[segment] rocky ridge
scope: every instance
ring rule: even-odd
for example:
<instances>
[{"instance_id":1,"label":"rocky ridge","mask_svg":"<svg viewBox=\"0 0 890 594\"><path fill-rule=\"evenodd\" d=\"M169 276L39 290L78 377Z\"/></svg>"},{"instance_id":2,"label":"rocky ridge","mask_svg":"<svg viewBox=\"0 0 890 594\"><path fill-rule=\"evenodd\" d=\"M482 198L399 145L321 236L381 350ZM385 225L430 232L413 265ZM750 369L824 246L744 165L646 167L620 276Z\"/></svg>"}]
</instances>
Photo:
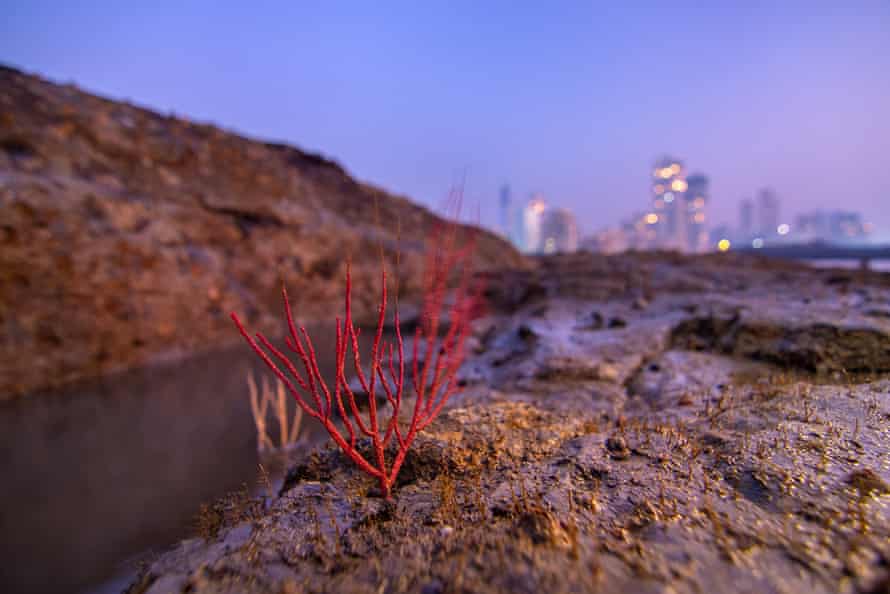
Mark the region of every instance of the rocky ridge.
<instances>
[{"instance_id":1,"label":"rocky ridge","mask_svg":"<svg viewBox=\"0 0 890 594\"><path fill-rule=\"evenodd\" d=\"M377 298L381 251L392 271L396 252L401 252L400 288L408 298L416 289L425 236L441 219L414 203L353 179L335 161L285 145L247 139L219 128L97 97L70 85L59 85L0 65L0 398L98 375L166 353L190 351L235 338L227 313L238 310L259 330L277 331L281 281L289 286L298 316L303 320L330 319L332 302L341 300L346 260L352 259L357 313L370 314ZM521 256L505 242L484 231L475 230L480 268L518 264Z\"/></svg>"}]
</instances>

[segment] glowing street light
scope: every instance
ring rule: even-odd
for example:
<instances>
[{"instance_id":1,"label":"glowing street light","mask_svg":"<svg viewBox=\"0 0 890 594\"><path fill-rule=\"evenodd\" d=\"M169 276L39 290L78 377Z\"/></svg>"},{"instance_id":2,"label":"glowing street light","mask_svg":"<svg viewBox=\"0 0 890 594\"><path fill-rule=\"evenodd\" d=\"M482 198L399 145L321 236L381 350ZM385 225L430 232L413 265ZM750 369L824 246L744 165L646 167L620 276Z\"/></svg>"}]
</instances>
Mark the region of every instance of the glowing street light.
<instances>
[{"instance_id":1,"label":"glowing street light","mask_svg":"<svg viewBox=\"0 0 890 594\"><path fill-rule=\"evenodd\" d=\"M730 240L724 238L719 241L717 245L719 251L723 252L727 252L731 247L731 244Z\"/></svg>"},{"instance_id":2,"label":"glowing street light","mask_svg":"<svg viewBox=\"0 0 890 594\"><path fill-rule=\"evenodd\" d=\"M790 231L790 225L786 224L783 223L778 226L777 231L778 234L783 236L788 234Z\"/></svg>"},{"instance_id":3,"label":"glowing street light","mask_svg":"<svg viewBox=\"0 0 890 594\"><path fill-rule=\"evenodd\" d=\"M650 213L646 215L646 220L647 224L652 225L657 223L659 219L658 215L654 213Z\"/></svg>"}]
</instances>

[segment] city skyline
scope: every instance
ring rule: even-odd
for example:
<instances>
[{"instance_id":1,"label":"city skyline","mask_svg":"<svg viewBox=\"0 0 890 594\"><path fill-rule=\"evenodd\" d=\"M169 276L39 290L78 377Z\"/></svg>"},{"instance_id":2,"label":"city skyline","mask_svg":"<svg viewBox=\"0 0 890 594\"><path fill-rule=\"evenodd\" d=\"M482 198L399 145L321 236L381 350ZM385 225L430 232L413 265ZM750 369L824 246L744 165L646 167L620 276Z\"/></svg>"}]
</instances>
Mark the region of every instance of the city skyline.
<instances>
[{"instance_id":1,"label":"city skyline","mask_svg":"<svg viewBox=\"0 0 890 594\"><path fill-rule=\"evenodd\" d=\"M665 34L663 4L608 7L571 3L552 10L503 4L293 6L282 3L257 10L206 2L134 8L101 1L68 6L37 1L11 6L0 29L0 61L96 92L266 139L281 140L332 157L359 178L434 207L453 185L465 177L468 203L479 203L484 224L498 225L498 189L508 180L520 197L541 190L557 205L574 211L585 234L619 222L650 188L644 166L662 151L681 156L710 178L710 222L735 222L739 200L763 187L775 188L787 213L834 209L838 203L862 212L879 234L890 236L890 210L879 208L890 185L890 76L890 4L864 1L851 8L824 2L791 2L776 6L709 6L680 2L671 5L671 34Z\"/></svg>"}]
</instances>

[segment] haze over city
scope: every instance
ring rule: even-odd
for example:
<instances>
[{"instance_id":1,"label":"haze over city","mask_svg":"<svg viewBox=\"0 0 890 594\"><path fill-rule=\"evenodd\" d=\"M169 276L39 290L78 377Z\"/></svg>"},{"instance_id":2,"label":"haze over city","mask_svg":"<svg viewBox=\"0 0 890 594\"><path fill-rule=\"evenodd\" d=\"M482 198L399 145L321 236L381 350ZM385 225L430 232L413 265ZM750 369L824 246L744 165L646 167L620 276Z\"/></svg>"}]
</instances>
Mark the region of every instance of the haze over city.
<instances>
[{"instance_id":1,"label":"haze over city","mask_svg":"<svg viewBox=\"0 0 890 594\"><path fill-rule=\"evenodd\" d=\"M662 153L674 154L711 179L710 221L736 223L739 200L769 186L781 197L783 213L842 207L861 211L878 236L890 235L890 210L880 208L890 184L890 4L880 1L854 3L800 2L706 6L690 2L642 2L624 6L578 2L551 6L508 3L339 3L327 6L279 2L251 8L208 2L147 4L137 8L107 1L64 4L37 1L7 5L0 31L0 61L118 99L219 124L250 135L289 142L334 158L360 178L435 207L451 185L465 177L468 201L480 204L483 224L496 225L499 186L509 182L518 201L540 191L555 205L574 210L583 233L613 224L648 205L651 163Z\"/></svg>"},{"instance_id":2,"label":"haze over city","mask_svg":"<svg viewBox=\"0 0 890 594\"><path fill-rule=\"evenodd\" d=\"M0 43L2 60L52 78L74 81L89 90L209 121L252 135L290 142L335 158L360 178L434 206L452 184L466 174L468 199L481 203L483 223L494 224L498 186L509 182L518 198L541 191L555 204L575 210L583 232L618 222L632 207L645 208L650 163L663 152L678 155L711 178L712 220L734 222L738 201L766 185L775 188L788 212L843 206L861 210L878 232L890 226L890 213L879 207L890 184L890 35L890 4L878 1L845 6L826 2L784 2L779 5L700 6L695 3L642 3L621 7L582 2L540 8L503 3L391 4L343 3L336 7L279 2L252 11L206 2L164 10L153 5L134 10L109 1L69 5L36 1L7 7Z\"/></svg>"}]
</instances>

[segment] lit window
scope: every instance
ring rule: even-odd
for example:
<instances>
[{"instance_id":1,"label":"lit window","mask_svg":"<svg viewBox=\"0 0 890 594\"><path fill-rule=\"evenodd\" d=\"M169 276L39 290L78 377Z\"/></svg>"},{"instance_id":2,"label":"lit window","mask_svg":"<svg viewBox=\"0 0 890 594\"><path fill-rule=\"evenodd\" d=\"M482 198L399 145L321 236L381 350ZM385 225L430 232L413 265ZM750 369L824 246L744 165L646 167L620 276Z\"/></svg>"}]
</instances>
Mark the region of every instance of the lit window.
<instances>
[{"instance_id":1,"label":"lit window","mask_svg":"<svg viewBox=\"0 0 890 594\"><path fill-rule=\"evenodd\" d=\"M673 202L674 198L674 194L672 192L669 192L665 193L664 198L665 202L669 203Z\"/></svg>"},{"instance_id":2,"label":"lit window","mask_svg":"<svg viewBox=\"0 0 890 594\"><path fill-rule=\"evenodd\" d=\"M655 200L654 205L656 209L662 209L664 206L664 202L662 199L659 199Z\"/></svg>"},{"instance_id":3,"label":"lit window","mask_svg":"<svg viewBox=\"0 0 890 594\"><path fill-rule=\"evenodd\" d=\"M671 187L674 191L681 192L685 191L688 187L686 182L681 179L677 179L672 182Z\"/></svg>"},{"instance_id":4,"label":"lit window","mask_svg":"<svg viewBox=\"0 0 890 594\"><path fill-rule=\"evenodd\" d=\"M646 215L646 222L651 225L657 223L659 219L657 214L653 213L650 213Z\"/></svg>"},{"instance_id":5,"label":"lit window","mask_svg":"<svg viewBox=\"0 0 890 594\"><path fill-rule=\"evenodd\" d=\"M679 164L675 163L674 163L669 168L672 173L676 174L680 172L681 168Z\"/></svg>"},{"instance_id":6,"label":"lit window","mask_svg":"<svg viewBox=\"0 0 890 594\"><path fill-rule=\"evenodd\" d=\"M662 184L658 184L654 186L654 191L656 195L661 195L664 191L664 187Z\"/></svg>"},{"instance_id":7,"label":"lit window","mask_svg":"<svg viewBox=\"0 0 890 594\"><path fill-rule=\"evenodd\" d=\"M694 217L694 221L697 223L704 223L705 221L705 217L704 213L696 213Z\"/></svg>"}]
</instances>

